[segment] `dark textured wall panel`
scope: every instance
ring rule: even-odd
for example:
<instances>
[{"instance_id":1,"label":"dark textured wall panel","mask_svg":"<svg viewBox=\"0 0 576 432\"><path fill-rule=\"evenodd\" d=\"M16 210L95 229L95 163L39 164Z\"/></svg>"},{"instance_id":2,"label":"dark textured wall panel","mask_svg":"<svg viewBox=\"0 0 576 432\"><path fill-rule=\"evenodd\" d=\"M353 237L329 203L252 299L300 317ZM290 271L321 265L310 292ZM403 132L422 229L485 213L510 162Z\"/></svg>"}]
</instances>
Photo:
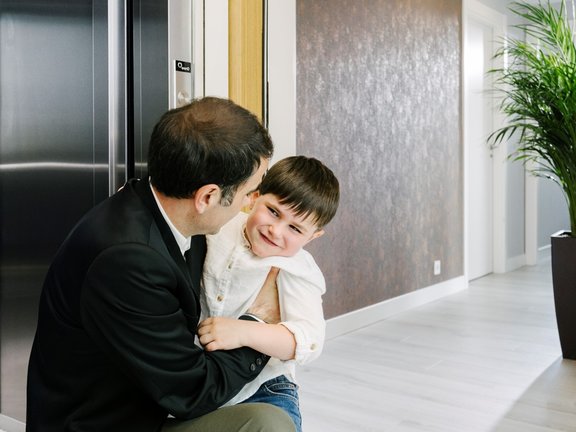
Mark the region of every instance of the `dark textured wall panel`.
<instances>
[{"instance_id":1,"label":"dark textured wall panel","mask_svg":"<svg viewBox=\"0 0 576 432\"><path fill-rule=\"evenodd\" d=\"M325 299L326 317L332 317L459 276L463 274L463 176L460 115L461 19L461 1L454 0L297 0L297 153L321 158L334 170L341 182L342 198L339 214L327 228L327 235L308 246L325 273L328 289ZM442 260L442 273L438 277L433 275L433 260Z\"/></svg>"}]
</instances>

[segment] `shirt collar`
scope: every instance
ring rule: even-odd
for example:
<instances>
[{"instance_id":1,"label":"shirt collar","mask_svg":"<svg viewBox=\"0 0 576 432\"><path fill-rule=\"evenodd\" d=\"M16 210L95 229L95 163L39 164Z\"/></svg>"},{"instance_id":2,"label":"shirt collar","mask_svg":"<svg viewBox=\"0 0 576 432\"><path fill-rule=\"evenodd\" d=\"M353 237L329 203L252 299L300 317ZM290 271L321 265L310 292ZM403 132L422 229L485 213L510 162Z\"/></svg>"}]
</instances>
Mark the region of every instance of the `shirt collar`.
<instances>
[{"instance_id":1,"label":"shirt collar","mask_svg":"<svg viewBox=\"0 0 576 432\"><path fill-rule=\"evenodd\" d=\"M246 223L244 223L241 230L243 245L244 243L245 248L251 250L251 244L247 236L246 229Z\"/></svg>"},{"instance_id":2,"label":"shirt collar","mask_svg":"<svg viewBox=\"0 0 576 432\"><path fill-rule=\"evenodd\" d=\"M191 237L186 237L179 232L170 219L163 208L159 200L151 183L149 181L150 188L160 211L162 215L169 227L178 245L183 256L184 256L185 252L189 250L191 246Z\"/></svg>"}]
</instances>

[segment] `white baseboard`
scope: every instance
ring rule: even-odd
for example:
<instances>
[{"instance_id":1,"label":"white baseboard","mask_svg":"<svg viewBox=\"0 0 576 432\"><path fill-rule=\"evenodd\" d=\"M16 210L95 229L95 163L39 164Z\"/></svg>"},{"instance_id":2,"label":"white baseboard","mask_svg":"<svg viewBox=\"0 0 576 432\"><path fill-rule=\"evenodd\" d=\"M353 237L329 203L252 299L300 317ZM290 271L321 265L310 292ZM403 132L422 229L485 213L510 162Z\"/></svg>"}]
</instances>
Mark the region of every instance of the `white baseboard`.
<instances>
[{"instance_id":1,"label":"white baseboard","mask_svg":"<svg viewBox=\"0 0 576 432\"><path fill-rule=\"evenodd\" d=\"M331 339L369 325L401 312L420 306L446 296L468 288L468 283L465 277L461 276L441 283L424 288L360 309L332 318L327 320L326 339Z\"/></svg>"},{"instance_id":2,"label":"white baseboard","mask_svg":"<svg viewBox=\"0 0 576 432\"><path fill-rule=\"evenodd\" d=\"M549 259L551 256L551 244L549 244L538 248L538 260L547 259Z\"/></svg>"},{"instance_id":3,"label":"white baseboard","mask_svg":"<svg viewBox=\"0 0 576 432\"><path fill-rule=\"evenodd\" d=\"M527 255L523 254L515 257L507 258L506 263L506 267L505 272L508 272L516 270L526 265L527 261L526 256Z\"/></svg>"},{"instance_id":4,"label":"white baseboard","mask_svg":"<svg viewBox=\"0 0 576 432\"><path fill-rule=\"evenodd\" d=\"M4 415L0 414L0 432L25 432L25 424L12 418L8 417Z\"/></svg>"}]
</instances>

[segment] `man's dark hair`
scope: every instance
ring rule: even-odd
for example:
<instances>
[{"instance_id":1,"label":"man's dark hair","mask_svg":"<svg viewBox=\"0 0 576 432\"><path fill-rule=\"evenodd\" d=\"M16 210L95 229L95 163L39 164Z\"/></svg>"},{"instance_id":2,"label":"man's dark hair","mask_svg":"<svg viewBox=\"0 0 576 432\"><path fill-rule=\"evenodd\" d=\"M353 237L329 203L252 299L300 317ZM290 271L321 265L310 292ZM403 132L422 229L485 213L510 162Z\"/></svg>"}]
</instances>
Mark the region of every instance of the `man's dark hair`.
<instances>
[{"instance_id":1,"label":"man's dark hair","mask_svg":"<svg viewBox=\"0 0 576 432\"><path fill-rule=\"evenodd\" d=\"M279 161L272 166L264 178L259 189L261 195L270 193L276 196L281 204L285 204L298 215L306 218L310 216L319 229L328 224L336 214L339 201L339 182L332 171L317 159L303 156L292 156Z\"/></svg>"},{"instance_id":2,"label":"man's dark hair","mask_svg":"<svg viewBox=\"0 0 576 432\"><path fill-rule=\"evenodd\" d=\"M273 144L267 131L251 112L229 100L213 97L205 97L194 101L188 105L168 111L161 118L154 128L151 136L148 157L148 168L152 184L162 193L173 198L189 198L201 187L207 184L216 184L222 188L222 205L230 205L238 187L249 178L259 166L262 158L270 158L273 152Z\"/></svg>"}]
</instances>

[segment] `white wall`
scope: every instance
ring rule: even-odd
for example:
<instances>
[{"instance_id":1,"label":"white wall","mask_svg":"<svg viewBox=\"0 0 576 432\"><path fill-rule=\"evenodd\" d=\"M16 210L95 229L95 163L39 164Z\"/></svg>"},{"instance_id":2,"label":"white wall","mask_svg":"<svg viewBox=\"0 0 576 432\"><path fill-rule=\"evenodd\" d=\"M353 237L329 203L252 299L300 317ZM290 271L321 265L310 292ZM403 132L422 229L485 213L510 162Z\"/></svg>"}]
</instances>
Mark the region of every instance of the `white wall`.
<instances>
[{"instance_id":1,"label":"white wall","mask_svg":"<svg viewBox=\"0 0 576 432\"><path fill-rule=\"evenodd\" d=\"M296 154L296 0L268 0L268 21L269 103L269 130L275 146L274 161Z\"/></svg>"},{"instance_id":2,"label":"white wall","mask_svg":"<svg viewBox=\"0 0 576 432\"><path fill-rule=\"evenodd\" d=\"M228 0L212 0L203 2L194 0L194 55L194 68L195 72L194 83L195 97L208 96L228 97Z\"/></svg>"},{"instance_id":3,"label":"white wall","mask_svg":"<svg viewBox=\"0 0 576 432\"><path fill-rule=\"evenodd\" d=\"M538 208L538 248L542 249L550 246L550 236L556 232L562 230L570 231L570 223L567 205L561 187L549 179L538 178L538 199L539 203Z\"/></svg>"}]
</instances>

